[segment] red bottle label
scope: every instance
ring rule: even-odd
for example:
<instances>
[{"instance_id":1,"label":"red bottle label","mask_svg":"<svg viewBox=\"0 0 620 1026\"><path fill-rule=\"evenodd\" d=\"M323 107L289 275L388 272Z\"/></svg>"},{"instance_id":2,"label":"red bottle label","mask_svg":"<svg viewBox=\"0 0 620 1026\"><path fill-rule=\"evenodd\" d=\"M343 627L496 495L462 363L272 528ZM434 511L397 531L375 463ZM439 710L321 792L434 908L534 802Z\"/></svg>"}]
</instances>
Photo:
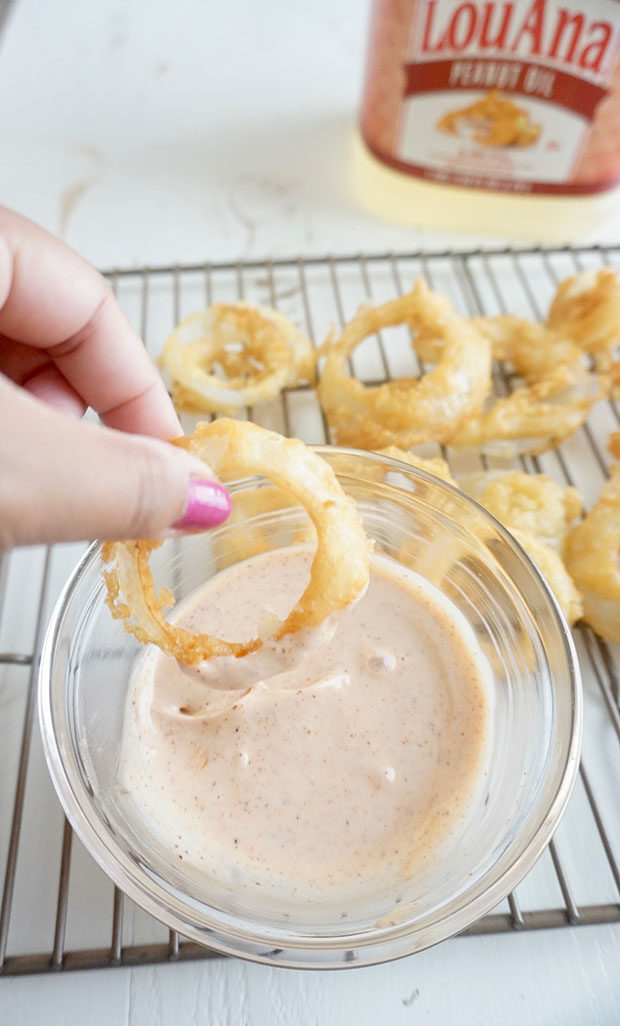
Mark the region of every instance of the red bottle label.
<instances>
[{"instance_id":1,"label":"red bottle label","mask_svg":"<svg viewBox=\"0 0 620 1026\"><path fill-rule=\"evenodd\" d=\"M582 194L603 192L620 182L620 0L563 0L525 0L473 2L450 0L374 0L362 116L362 132L368 148L384 163L407 173L441 183L517 193Z\"/></svg>"}]
</instances>

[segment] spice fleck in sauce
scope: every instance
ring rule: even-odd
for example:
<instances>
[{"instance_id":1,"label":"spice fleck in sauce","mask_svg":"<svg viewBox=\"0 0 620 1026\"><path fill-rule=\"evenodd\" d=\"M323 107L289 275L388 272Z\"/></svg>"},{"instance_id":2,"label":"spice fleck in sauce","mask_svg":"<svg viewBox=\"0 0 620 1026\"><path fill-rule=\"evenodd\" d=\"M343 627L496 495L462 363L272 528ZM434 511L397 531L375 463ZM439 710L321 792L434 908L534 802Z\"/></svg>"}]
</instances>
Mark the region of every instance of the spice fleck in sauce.
<instances>
[{"instance_id":1,"label":"spice fleck in sauce","mask_svg":"<svg viewBox=\"0 0 620 1026\"><path fill-rule=\"evenodd\" d=\"M411 878L464 817L484 775L490 697L485 662L469 626L453 606L420 577L385 557L375 556L367 594L342 618L333 637L291 670L244 690L215 690L162 653L148 652L136 669L129 692L120 769L121 782L155 834L181 862L204 872L212 881L241 890L258 886L309 904L364 893ZM308 580L311 554L295 546L253 558L214 577L184 604L177 622L236 641L253 636L266 613L283 618L301 594Z\"/></svg>"}]
</instances>

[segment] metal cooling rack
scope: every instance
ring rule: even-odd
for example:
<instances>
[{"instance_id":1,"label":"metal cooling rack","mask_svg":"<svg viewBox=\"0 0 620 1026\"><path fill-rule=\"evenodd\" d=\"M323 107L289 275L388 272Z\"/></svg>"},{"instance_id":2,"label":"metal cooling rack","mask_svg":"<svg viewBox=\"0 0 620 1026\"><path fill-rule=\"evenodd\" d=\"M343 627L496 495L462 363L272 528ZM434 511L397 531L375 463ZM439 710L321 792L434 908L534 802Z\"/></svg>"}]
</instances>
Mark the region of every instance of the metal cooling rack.
<instances>
[{"instance_id":1,"label":"metal cooling rack","mask_svg":"<svg viewBox=\"0 0 620 1026\"><path fill-rule=\"evenodd\" d=\"M213 957L211 952L163 927L116 889L85 852L62 813L47 775L34 718L36 679L42 640L54 599L85 547L57 546L53 549L16 550L0 559L0 859L0 975L131 965ZM153 355L157 356L167 334L181 317L214 301L244 299L277 307L320 344L332 323L341 324L364 301L380 302L404 291L418 274L425 275L433 287L448 293L459 310L467 314L511 312L535 319L543 316L558 280L580 269L607 263L620 268L620 247L579 249L509 249L348 256L112 271L107 275L124 308ZM620 778L619 647L605 644L585 626L575 632L585 689L585 735L579 778L567 812L551 844L525 880L501 905L470 929L469 934L570 926L620 921L620 809L615 782ZM608 466L606 439L620 424L620 415L614 402L599 403L586 426L556 452L514 463L531 471L542 471L579 488L588 507L595 501ZM318 443L326 442L326 427L312 388L289 389L280 399L247 412L262 425ZM392 329L360 345L353 361L356 374L370 382L416 372L407 333ZM495 460L449 451L445 453L456 475L497 464ZM495 386L503 393L512 384L498 367Z\"/></svg>"}]
</instances>

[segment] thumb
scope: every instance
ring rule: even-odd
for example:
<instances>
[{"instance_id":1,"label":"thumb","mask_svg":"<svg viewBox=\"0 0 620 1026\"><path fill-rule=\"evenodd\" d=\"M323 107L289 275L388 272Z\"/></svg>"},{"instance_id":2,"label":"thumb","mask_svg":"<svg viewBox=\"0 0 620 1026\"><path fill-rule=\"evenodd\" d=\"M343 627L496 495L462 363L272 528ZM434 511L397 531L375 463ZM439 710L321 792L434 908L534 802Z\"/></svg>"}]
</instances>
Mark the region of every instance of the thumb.
<instances>
[{"instance_id":1,"label":"thumb","mask_svg":"<svg viewBox=\"0 0 620 1026\"><path fill-rule=\"evenodd\" d=\"M161 537L172 525L180 530L212 527L224 521L230 512L230 497L205 464L184 450L155 439L123 433L67 417L35 399L6 381L0 381L0 550L17 545L71 540Z\"/></svg>"}]
</instances>

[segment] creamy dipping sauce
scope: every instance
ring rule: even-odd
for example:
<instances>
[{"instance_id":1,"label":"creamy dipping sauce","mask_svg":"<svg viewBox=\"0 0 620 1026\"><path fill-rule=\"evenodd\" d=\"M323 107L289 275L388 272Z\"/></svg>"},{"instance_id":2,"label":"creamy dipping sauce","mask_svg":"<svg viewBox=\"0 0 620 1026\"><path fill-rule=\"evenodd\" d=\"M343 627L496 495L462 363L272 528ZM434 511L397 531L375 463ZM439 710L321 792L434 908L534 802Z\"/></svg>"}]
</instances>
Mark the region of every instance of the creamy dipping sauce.
<instances>
[{"instance_id":1,"label":"creamy dipping sauce","mask_svg":"<svg viewBox=\"0 0 620 1026\"><path fill-rule=\"evenodd\" d=\"M214 882L236 890L257 888L311 903L364 894L412 878L436 853L441 842L463 821L483 782L490 717L489 670L471 629L456 608L422 578L386 557L374 556L367 594L341 620L333 636L292 670L241 691L216 690L160 652L147 651L135 670L128 695L119 781L155 835L183 865L198 869ZM311 555L305 547L292 547L262 555L217 574L182 605L177 622L234 641L252 637L265 614L284 619L307 585Z\"/></svg>"}]
</instances>

